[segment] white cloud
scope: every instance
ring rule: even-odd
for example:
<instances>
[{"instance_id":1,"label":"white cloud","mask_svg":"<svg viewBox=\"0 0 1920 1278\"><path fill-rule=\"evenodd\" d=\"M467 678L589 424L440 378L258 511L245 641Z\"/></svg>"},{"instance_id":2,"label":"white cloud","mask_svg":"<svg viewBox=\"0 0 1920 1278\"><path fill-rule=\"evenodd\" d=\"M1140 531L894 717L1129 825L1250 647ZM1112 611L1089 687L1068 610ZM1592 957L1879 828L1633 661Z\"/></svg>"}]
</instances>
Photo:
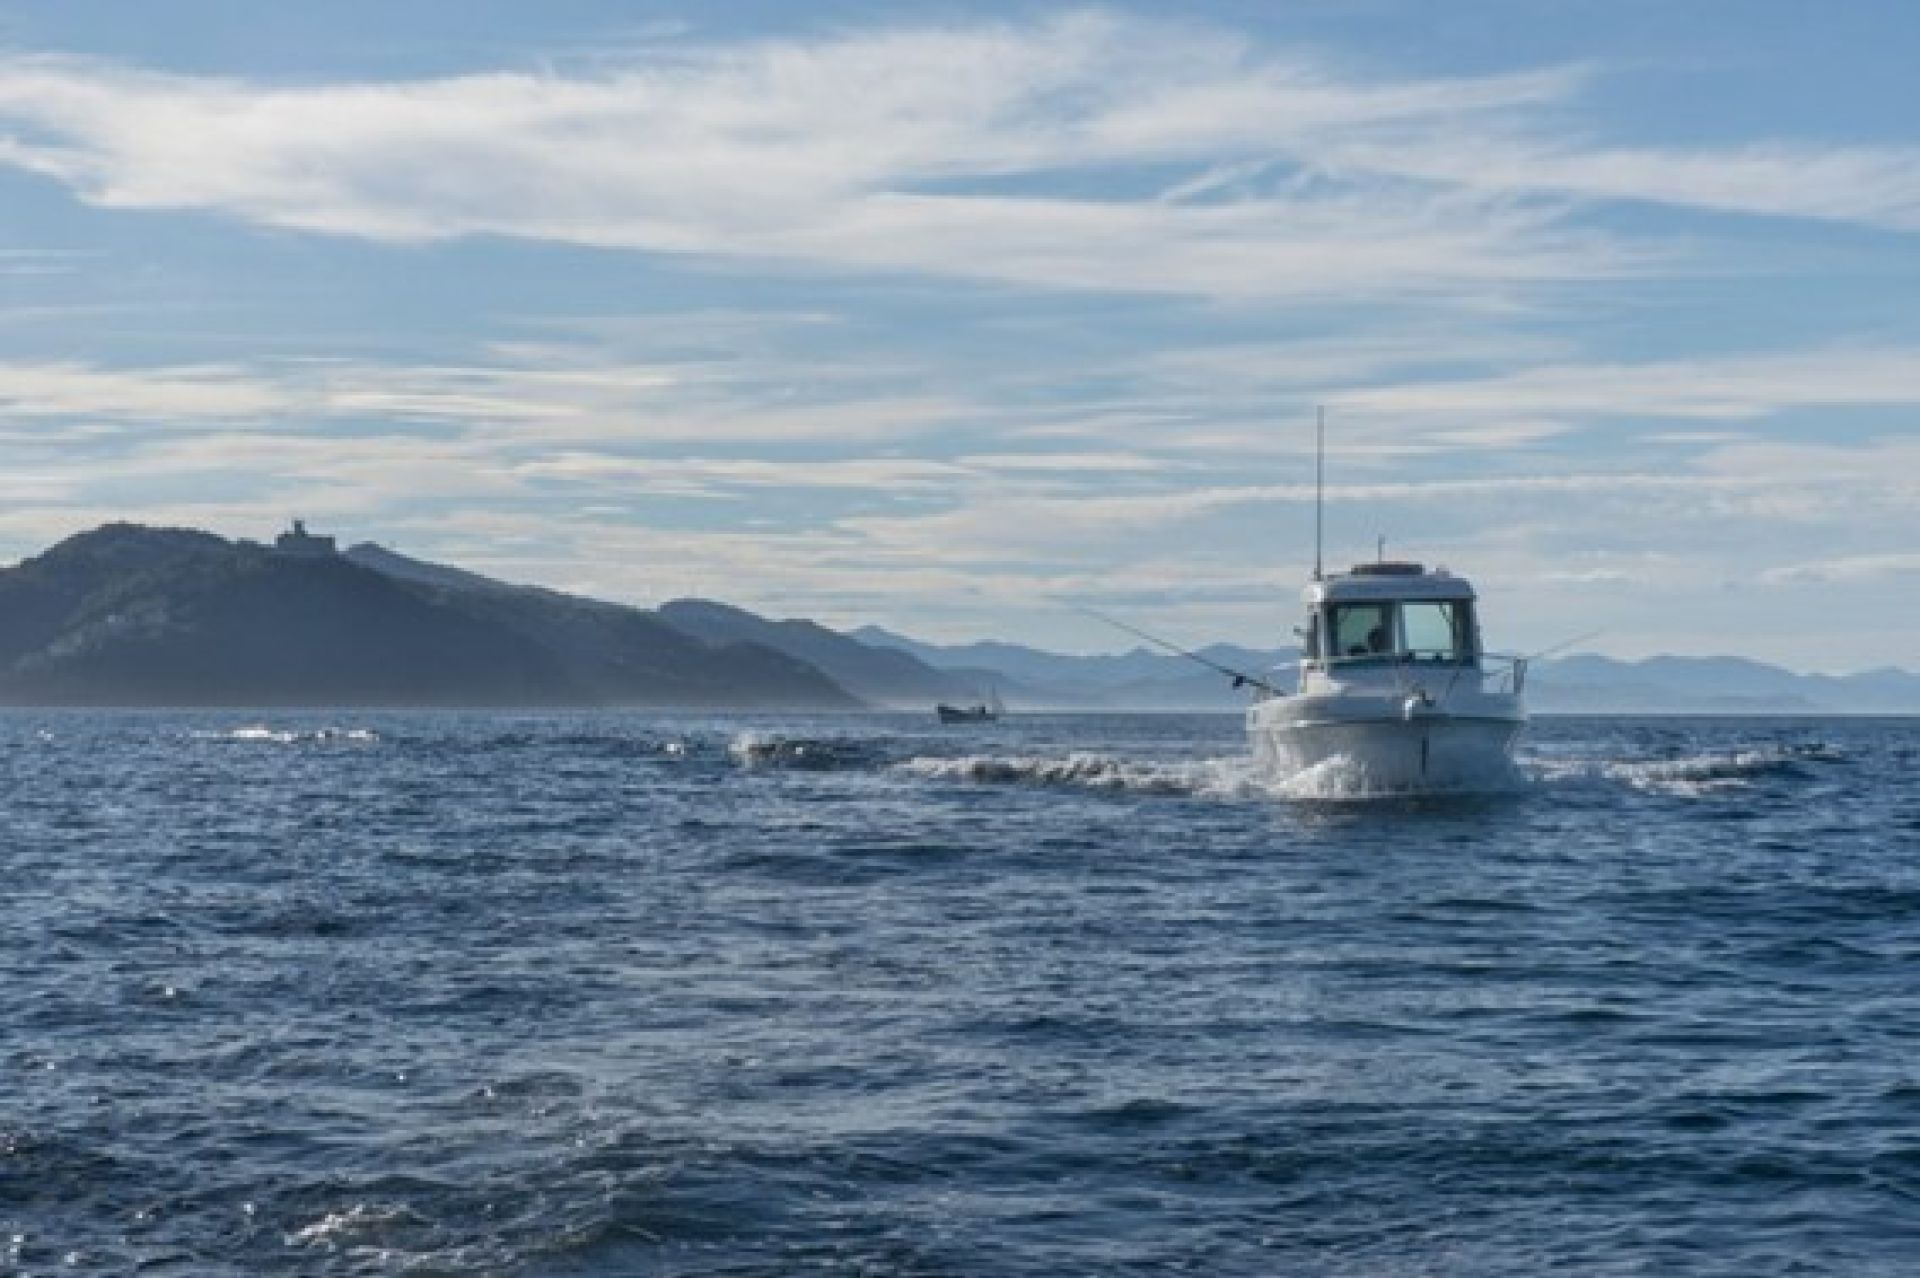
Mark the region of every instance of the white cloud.
<instances>
[{"instance_id":1,"label":"white cloud","mask_svg":"<svg viewBox=\"0 0 1920 1278\"><path fill-rule=\"evenodd\" d=\"M1444 447L1509 450L1539 443L1567 433L1572 427L1563 422L1525 421L1505 421L1437 431L1426 437L1429 442Z\"/></svg>"},{"instance_id":2,"label":"white cloud","mask_svg":"<svg viewBox=\"0 0 1920 1278\"><path fill-rule=\"evenodd\" d=\"M1167 474L1179 472L1184 467L1180 463L1136 453L1094 452L1059 452L1055 453L1005 453L968 455L958 459L958 464L973 470L992 472L1030 473L1049 473L1073 475Z\"/></svg>"},{"instance_id":3,"label":"white cloud","mask_svg":"<svg viewBox=\"0 0 1920 1278\"><path fill-rule=\"evenodd\" d=\"M1720 150L1581 149L1546 139L1483 137L1458 137L1444 147L1356 146L1345 159L1357 168L1501 192L1535 192L1598 199L1649 202L1743 214L1847 222L1898 231L1920 231L1920 148L1756 144Z\"/></svg>"},{"instance_id":4,"label":"white cloud","mask_svg":"<svg viewBox=\"0 0 1920 1278\"><path fill-rule=\"evenodd\" d=\"M898 438L923 433L978 411L964 400L928 393L902 393L805 367L790 385L796 366L780 362L733 368L704 365L541 367L508 364L462 367L303 360L239 365L106 368L84 363L0 363L0 419L43 424L4 432L12 438L74 441L88 434L114 434L137 426L141 432L177 434L245 422L267 433L299 432L354 422L375 423L384 431L485 429L498 442L561 450L572 444L701 442L788 443Z\"/></svg>"},{"instance_id":5,"label":"white cloud","mask_svg":"<svg viewBox=\"0 0 1920 1278\"><path fill-rule=\"evenodd\" d=\"M1701 466L1712 473L1760 477L1784 484L1803 484L1847 479L1906 485L1920 485L1920 422L1906 433L1846 444L1747 440L1723 444L1702 455Z\"/></svg>"},{"instance_id":6,"label":"white cloud","mask_svg":"<svg viewBox=\"0 0 1920 1278\"><path fill-rule=\"evenodd\" d=\"M1555 209L1391 180L1236 194L1203 181L1155 198L995 194L965 186L1011 176L1272 159L1309 167L1334 139L1418 133L1564 96L1580 74L1556 69L1501 76L1364 83L1191 26L1084 12L1029 25L972 24L745 45L638 50L629 64L589 75L494 73L409 82L274 86L40 57L0 63L0 160L50 177L104 208L209 210L269 226L405 243L487 233L656 252L740 256L829 268L912 272L1071 288L1161 291L1231 297L1377 295L1590 278L1623 270L1628 259L1598 237L1558 229Z\"/></svg>"},{"instance_id":7,"label":"white cloud","mask_svg":"<svg viewBox=\"0 0 1920 1278\"><path fill-rule=\"evenodd\" d=\"M15 248L0 248L0 276L24 277L65 275L73 272L82 261L92 255L74 250Z\"/></svg>"},{"instance_id":8,"label":"white cloud","mask_svg":"<svg viewBox=\"0 0 1920 1278\"><path fill-rule=\"evenodd\" d=\"M1760 580L1772 584L1869 584L1904 577L1920 577L1920 552L1895 551L1798 562L1767 569L1760 574Z\"/></svg>"},{"instance_id":9,"label":"white cloud","mask_svg":"<svg viewBox=\"0 0 1920 1278\"><path fill-rule=\"evenodd\" d=\"M1724 421L1747 421L1790 408L1814 406L1850 407L1920 405L1920 349L1894 347L1837 349L1681 359L1630 364L1595 363L1547 365L1489 378L1414 382L1345 391L1332 398L1342 412L1406 419L1441 417L1471 421L1491 415L1672 418Z\"/></svg>"},{"instance_id":10,"label":"white cloud","mask_svg":"<svg viewBox=\"0 0 1920 1278\"><path fill-rule=\"evenodd\" d=\"M123 420L208 419L220 420L264 416L285 411L293 405L286 395L235 366L186 366L154 369L110 370L75 362L0 364L0 417L53 419L78 417Z\"/></svg>"},{"instance_id":11,"label":"white cloud","mask_svg":"<svg viewBox=\"0 0 1920 1278\"><path fill-rule=\"evenodd\" d=\"M949 463L899 458L845 458L826 460L723 459L690 457L657 458L570 452L517 464L512 470L520 477L606 484L634 494L655 493L715 494L733 489L804 491L814 489L836 489L898 493L946 490L962 481L984 478L974 469Z\"/></svg>"},{"instance_id":12,"label":"white cloud","mask_svg":"<svg viewBox=\"0 0 1920 1278\"><path fill-rule=\"evenodd\" d=\"M209 210L268 226L402 243L499 234L621 249L751 258L835 269L901 271L1078 289L1122 289L1252 298L1445 294L1484 303L1512 286L1614 275L1646 265L1645 252L1565 226L1566 202L1627 200L1920 230L1920 147L1795 146L1765 139L1717 150L1626 148L1550 133L1594 72L1574 66L1455 78L1373 79L1199 26L1090 11L1024 24L973 22L730 45L644 45L578 74L501 72L409 81L284 85L158 73L98 62L19 56L0 65L0 162L44 174L104 208ZM1009 194L980 186L1013 176L1059 180L1095 170L1141 175L1188 168L1142 195Z\"/></svg>"}]
</instances>

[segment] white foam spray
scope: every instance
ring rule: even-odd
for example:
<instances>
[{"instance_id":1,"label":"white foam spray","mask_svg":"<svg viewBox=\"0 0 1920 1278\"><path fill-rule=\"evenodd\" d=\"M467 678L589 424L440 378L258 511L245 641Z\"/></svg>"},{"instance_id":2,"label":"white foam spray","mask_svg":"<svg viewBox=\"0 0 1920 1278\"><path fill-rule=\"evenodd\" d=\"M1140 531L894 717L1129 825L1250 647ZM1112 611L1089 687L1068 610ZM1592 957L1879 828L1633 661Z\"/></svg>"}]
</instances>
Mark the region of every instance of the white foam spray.
<instances>
[{"instance_id":1,"label":"white foam spray","mask_svg":"<svg viewBox=\"0 0 1920 1278\"><path fill-rule=\"evenodd\" d=\"M379 735L370 729L329 727L310 730L279 729L263 725L247 725L229 729L192 731L188 736L195 740L257 744L290 745L309 743L339 743L367 744L379 741Z\"/></svg>"},{"instance_id":2,"label":"white foam spray","mask_svg":"<svg viewBox=\"0 0 1920 1278\"><path fill-rule=\"evenodd\" d=\"M896 772L925 779L955 782L1071 788L1128 793L1183 796L1216 800L1274 800L1336 802L1408 797L1407 790L1383 788L1355 761L1337 756L1290 775L1268 772L1249 755L1175 761L1134 758L1094 752L1075 752L1062 756L999 756L917 757L894 766ZM1524 786L1524 779L1510 772L1464 793L1500 792Z\"/></svg>"}]
</instances>

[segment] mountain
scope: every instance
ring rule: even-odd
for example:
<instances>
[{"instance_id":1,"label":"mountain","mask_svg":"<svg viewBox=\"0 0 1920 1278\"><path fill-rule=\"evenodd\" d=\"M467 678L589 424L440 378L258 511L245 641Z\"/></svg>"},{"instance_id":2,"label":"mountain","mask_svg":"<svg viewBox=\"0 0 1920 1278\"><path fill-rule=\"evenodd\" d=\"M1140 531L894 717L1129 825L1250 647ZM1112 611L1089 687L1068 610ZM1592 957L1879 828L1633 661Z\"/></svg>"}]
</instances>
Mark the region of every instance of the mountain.
<instances>
[{"instance_id":1,"label":"mountain","mask_svg":"<svg viewBox=\"0 0 1920 1278\"><path fill-rule=\"evenodd\" d=\"M1529 704L1545 713L1752 714L1833 713L1920 713L1920 674L1890 668L1843 676L1800 674L1745 658L1664 656L1629 662L1589 654L1533 663L1528 682ZM1231 680L1178 656L1141 647L1114 654L1068 655L999 642L938 646L871 625L851 633L864 642L909 653L931 666L1020 680L1027 685L1026 705L1064 708L1238 710L1246 706L1246 692L1233 689ZM1196 651L1222 667L1269 677L1285 688L1295 649L1260 650L1216 644Z\"/></svg>"},{"instance_id":2,"label":"mountain","mask_svg":"<svg viewBox=\"0 0 1920 1278\"><path fill-rule=\"evenodd\" d=\"M395 556L285 553L196 531L113 524L74 537L0 574L0 702L19 704L174 705L403 704L470 705L632 705L851 709L860 703L816 669L779 652L751 645L703 643L639 610L499 583Z\"/></svg>"},{"instance_id":3,"label":"mountain","mask_svg":"<svg viewBox=\"0 0 1920 1278\"><path fill-rule=\"evenodd\" d=\"M1887 669L1842 676L1801 674L1744 658L1659 656L1631 662L1584 654L1535 664L1527 686L1534 706L1546 712L1745 713L1920 713L1920 674Z\"/></svg>"},{"instance_id":4,"label":"mountain","mask_svg":"<svg viewBox=\"0 0 1920 1278\"><path fill-rule=\"evenodd\" d=\"M1166 656L1142 647L1127 653L1086 656L1065 655L1012 643L989 641L958 645L940 645L920 641L871 624L849 632L849 636L867 645L901 650L938 669L973 669L993 671L1001 675L1051 687L1066 684L1113 685L1156 676L1166 668Z\"/></svg>"},{"instance_id":5,"label":"mountain","mask_svg":"<svg viewBox=\"0 0 1920 1278\"><path fill-rule=\"evenodd\" d=\"M1884 667L1843 676L1807 676L1834 704L1857 713L1913 712L1920 712L1920 674L1891 667Z\"/></svg>"},{"instance_id":6,"label":"mountain","mask_svg":"<svg viewBox=\"0 0 1920 1278\"><path fill-rule=\"evenodd\" d=\"M1797 674L1733 658L1726 667L1715 666L1712 659L1655 659L1633 663L1584 653L1563 658L1536 662L1530 668L1526 685L1529 703L1536 711L1551 713L1682 713L1686 714L1817 713L1822 705L1806 696Z\"/></svg>"},{"instance_id":7,"label":"mountain","mask_svg":"<svg viewBox=\"0 0 1920 1278\"><path fill-rule=\"evenodd\" d=\"M1017 683L1023 690L1021 705L1032 708L1202 710L1244 707L1246 692L1233 689L1231 679L1190 659L1143 647L1115 654L1067 655L999 641L947 646L925 643L873 625L849 632L864 643L906 651L935 668L967 672L973 679ZM1296 649L1259 650L1217 643L1195 651L1218 666L1264 678L1275 678L1274 667L1288 667L1299 657Z\"/></svg>"},{"instance_id":8,"label":"mountain","mask_svg":"<svg viewBox=\"0 0 1920 1278\"><path fill-rule=\"evenodd\" d=\"M392 578L420 585L455 591L509 591L535 588L517 586L462 569L412 558L371 542L362 542L352 546L342 554L348 560Z\"/></svg>"},{"instance_id":9,"label":"mountain","mask_svg":"<svg viewBox=\"0 0 1920 1278\"><path fill-rule=\"evenodd\" d=\"M471 572L410 558L368 542L345 552L355 562L459 600L464 609L537 642L580 670L598 702L631 702L633 686L678 685L675 704L716 707L849 709L864 703L802 657L742 635L696 636L653 612L529 586L511 585Z\"/></svg>"},{"instance_id":10,"label":"mountain","mask_svg":"<svg viewBox=\"0 0 1920 1278\"><path fill-rule=\"evenodd\" d=\"M854 695L872 704L926 710L939 701L976 700L994 677L970 670L936 669L910 653L890 647L873 646L808 620L772 620L733 606L706 600L684 599L662 605L656 614L666 623L709 643L750 643L781 652L817 668ZM997 684L1003 697L1018 701L1025 693L1018 680L1006 679Z\"/></svg>"}]
</instances>

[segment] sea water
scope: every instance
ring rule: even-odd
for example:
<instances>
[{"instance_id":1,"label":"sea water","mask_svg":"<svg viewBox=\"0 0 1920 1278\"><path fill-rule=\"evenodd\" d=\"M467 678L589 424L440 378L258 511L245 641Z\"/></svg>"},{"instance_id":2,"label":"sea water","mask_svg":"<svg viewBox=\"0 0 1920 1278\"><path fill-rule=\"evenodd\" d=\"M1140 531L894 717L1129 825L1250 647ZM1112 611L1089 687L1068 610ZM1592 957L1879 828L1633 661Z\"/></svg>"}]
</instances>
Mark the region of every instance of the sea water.
<instances>
[{"instance_id":1,"label":"sea water","mask_svg":"<svg viewBox=\"0 0 1920 1278\"><path fill-rule=\"evenodd\" d=\"M1303 786L1253 773L1233 717L1032 717L946 729L920 718L748 719L405 713L14 713L0 723L0 1271L19 1274L1086 1275L1912 1274L1920 1271L1920 723L1885 720L1544 720L1528 734L1517 786L1471 799L1348 802L1328 777Z\"/></svg>"}]
</instances>

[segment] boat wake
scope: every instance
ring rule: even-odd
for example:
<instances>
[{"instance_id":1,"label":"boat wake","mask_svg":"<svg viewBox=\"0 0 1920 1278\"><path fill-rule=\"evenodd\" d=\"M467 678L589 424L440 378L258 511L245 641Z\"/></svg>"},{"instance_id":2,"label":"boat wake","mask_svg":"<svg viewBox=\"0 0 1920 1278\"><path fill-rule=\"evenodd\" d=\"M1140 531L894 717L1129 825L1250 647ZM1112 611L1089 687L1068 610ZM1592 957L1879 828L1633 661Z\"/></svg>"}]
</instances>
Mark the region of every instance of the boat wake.
<instances>
[{"instance_id":1,"label":"boat wake","mask_svg":"<svg viewBox=\"0 0 1920 1278\"><path fill-rule=\"evenodd\" d=\"M899 774L932 780L990 784L1070 788L1148 794L1229 797L1251 796L1257 791L1250 759L1212 759L1175 762L1128 758L1109 754L1079 751L1056 757L971 755L955 757L916 757L894 765Z\"/></svg>"},{"instance_id":2,"label":"boat wake","mask_svg":"<svg viewBox=\"0 0 1920 1278\"><path fill-rule=\"evenodd\" d=\"M896 765L897 773L924 779L990 785L1018 785L1224 800L1281 800L1311 802L1341 802L1435 796L1503 794L1525 789L1525 778L1510 770L1476 780L1473 785L1417 792L1383 786L1355 761L1338 756L1291 775L1276 775L1262 769L1251 756L1172 761L1132 758L1093 752L1076 752L1063 756L1004 756L918 757Z\"/></svg>"},{"instance_id":3,"label":"boat wake","mask_svg":"<svg viewBox=\"0 0 1920 1278\"><path fill-rule=\"evenodd\" d=\"M1845 756L1831 745L1817 744L1774 746L1654 759L1535 758L1524 761L1523 766L1536 783L1545 786L1622 785L1643 793L1681 797L1693 797L1748 789L1768 778L1805 776L1807 765L1840 761Z\"/></svg>"},{"instance_id":4,"label":"boat wake","mask_svg":"<svg viewBox=\"0 0 1920 1278\"><path fill-rule=\"evenodd\" d=\"M1277 800L1316 803L1336 803L1435 798L1513 796L1595 786L1673 797L1700 797L1746 789L1767 778L1803 776L1808 765L1838 760L1841 753L1824 745L1761 748L1656 759L1569 759L1529 758L1492 765L1484 772L1441 790L1413 790L1381 784L1359 761L1339 755L1292 774L1276 775L1262 770L1250 756L1179 760L1160 760L1084 751L1053 756L1011 755L920 756L892 765L896 774L929 781L1081 790L1222 800Z\"/></svg>"}]
</instances>

